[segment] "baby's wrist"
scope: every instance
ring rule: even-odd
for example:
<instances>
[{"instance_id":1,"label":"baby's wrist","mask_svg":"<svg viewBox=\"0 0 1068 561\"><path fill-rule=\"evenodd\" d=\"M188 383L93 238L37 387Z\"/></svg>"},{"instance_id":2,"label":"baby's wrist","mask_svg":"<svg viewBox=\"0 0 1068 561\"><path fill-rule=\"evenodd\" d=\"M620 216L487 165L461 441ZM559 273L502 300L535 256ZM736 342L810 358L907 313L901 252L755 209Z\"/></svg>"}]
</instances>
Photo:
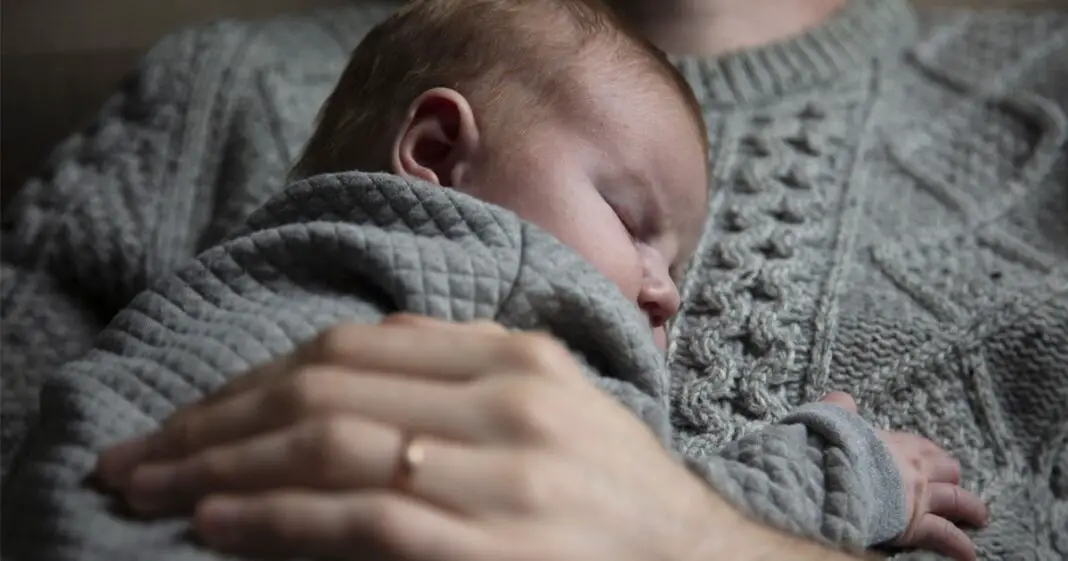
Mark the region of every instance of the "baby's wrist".
<instances>
[{"instance_id":1,"label":"baby's wrist","mask_svg":"<svg viewBox=\"0 0 1068 561\"><path fill-rule=\"evenodd\" d=\"M749 519L720 500L722 512L710 521L697 545L679 559L687 561L711 561L725 559L736 561L769 561L785 559L796 561L860 561L857 557L832 549L809 540L790 535Z\"/></svg>"},{"instance_id":2,"label":"baby's wrist","mask_svg":"<svg viewBox=\"0 0 1068 561\"><path fill-rule=\"evenodd\" d=\"M902 478L889 450L879 437L878 431L869 423L857 414L827 403L811 403L801 407L781 422L789 424L801 424L818 435L832 447L840 449L848 459L850 475L855 479L857 492L865 508L862 516L864 528L868 547L887 542L904 532L908 523L906 502Z\"/></svg>"}]
</instances>

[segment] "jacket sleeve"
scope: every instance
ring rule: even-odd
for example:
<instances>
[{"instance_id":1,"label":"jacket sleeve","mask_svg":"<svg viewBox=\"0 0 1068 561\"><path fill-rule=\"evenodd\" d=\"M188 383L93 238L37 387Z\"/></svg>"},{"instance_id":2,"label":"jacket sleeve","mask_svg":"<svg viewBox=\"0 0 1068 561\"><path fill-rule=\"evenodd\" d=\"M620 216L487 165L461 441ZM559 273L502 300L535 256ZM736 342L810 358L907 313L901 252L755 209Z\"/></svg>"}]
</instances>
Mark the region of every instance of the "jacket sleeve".
<instances>
[{"instance_id":1,"label":"jacket sleeve","mask_svg":"<svg viewBox=\"0 0 1068 561\"><path fill-rule=\"evenodd\" d=\"M858 415L828 404L804 405L777 424L738 439L709 456L685 458L687 465L725 499L750 517L781 530L837 547L859 551L881 544L897 536L907 528L907 512L901 477L888 450L873 427Z\"/></svg>"},{"instance_id":2,"label":"jacket sleeve","mask_svg":"<svg viewBox=\"0 0 1068 561\"><path fill-rule=\"evenodd\" d=\"M906 529L905 504L900 477L892 458L874 428L859 416L828 404L809 404L782 419L781 423L743 437L703 457L684 458L693 471L704 478L718 494L754 519L777 528L838 547L860 550L887 541ZM599 276L582 267L569 252L559 252L559 258L551 258L558 243L528 232L522 254L528 256L520 274L515 297L509 300L510 313L498 317L507 325L526 329L546 326L524 325L523 318L543 318L552 332L590 361L592 381L639 417L670 447L673 443L678 451L700 449L685 442L702 435L671 434L670 381L660 353L639 343L650 341L646 319L630 303L618 304L619 293L608 285L595 290Z\"/></svg>"},{"instance_id":3,"label":"jacket sleeve","mask_svg":"<svg viewBox=\"0 0 1068 561\"><path fill-rule=\"evenodd\" d=\"M231 252L217 247L163 278L132 300L96 339L92 350L48 378L41 392L40 420L31 431L2 498L4 558L8 560L99 561L125 560L188 561L222 558L191 541L189 519L144 521L129 517L114 509L113 498L89 481L99 452L111 444L154 429L179 406L193 402L255 365L290 352L299 342L338 322L377 322L385 313L373 291L363 291L354 278L345 283L345 293L326 296L314 282L306 287L278 279L283 276L265 260L242 259L264 242L244 239L230 246ZM315 238L310 245L326 241Z\"/></svg>"}]
</instances>

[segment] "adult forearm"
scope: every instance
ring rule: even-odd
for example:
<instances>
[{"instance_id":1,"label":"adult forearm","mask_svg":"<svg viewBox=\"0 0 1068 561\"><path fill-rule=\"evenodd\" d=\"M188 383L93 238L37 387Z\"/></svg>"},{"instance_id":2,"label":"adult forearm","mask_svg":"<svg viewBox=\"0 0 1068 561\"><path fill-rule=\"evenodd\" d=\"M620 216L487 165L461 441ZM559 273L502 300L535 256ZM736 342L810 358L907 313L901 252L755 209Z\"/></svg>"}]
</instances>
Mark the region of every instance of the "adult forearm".
<instances>
[{"instance_id":1,"label":"adult forearm","mask_svg":"<svg viewBox=\"0 0 1068 561\"><path fill-rule=\"evenodd\" d=\"M778 561L784 559L795 561L858 561L870 559L870 556L851 554L784 533L745 518L732 510L728 514L726 505L723 505L724 513L722 517L731 521L708 534L690 559L694 561Z\"/></svg>"},{"instance_id":2,"label":"adult forearm","mask_svg":"<svg viewBox=\"0 0 1068 561\"><path fill-rule=\"evenodd\" d=\"M859 556L840 551L792 536L780 533L769 529L765 533L774 535L754 536L750 543L757 544L764 544L763 550L755 550L751 556L739 551L732 559L744 559L750 561L775 561L783 559L790 559L794 561L855 561L872 558L867 555Z\"/></svg>"}]
</instances>

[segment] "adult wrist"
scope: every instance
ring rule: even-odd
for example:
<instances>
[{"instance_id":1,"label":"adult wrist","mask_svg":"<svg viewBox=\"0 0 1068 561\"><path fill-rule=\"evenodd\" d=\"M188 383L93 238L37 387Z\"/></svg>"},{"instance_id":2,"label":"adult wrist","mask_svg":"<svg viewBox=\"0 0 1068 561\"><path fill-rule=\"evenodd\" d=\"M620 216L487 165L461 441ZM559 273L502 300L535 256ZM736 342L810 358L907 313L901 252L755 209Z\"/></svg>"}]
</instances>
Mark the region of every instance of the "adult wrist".
<instances>
[{"instance_id":1,"label":"adult wrist","mask_svg":"<svg viewBox=\"0 0 1068 561\"><path fill-rule=\"evenodd\" d=\"M786 558L795 561L858 561L864 558L829 548L811 541L784 533L750 519L735 509L711 490L701 489L708 497L706 522L693 530L698 533L688 543L692 544L689 550L679 558L688 561L779 561Z\"/></svg>"}]
</instances>

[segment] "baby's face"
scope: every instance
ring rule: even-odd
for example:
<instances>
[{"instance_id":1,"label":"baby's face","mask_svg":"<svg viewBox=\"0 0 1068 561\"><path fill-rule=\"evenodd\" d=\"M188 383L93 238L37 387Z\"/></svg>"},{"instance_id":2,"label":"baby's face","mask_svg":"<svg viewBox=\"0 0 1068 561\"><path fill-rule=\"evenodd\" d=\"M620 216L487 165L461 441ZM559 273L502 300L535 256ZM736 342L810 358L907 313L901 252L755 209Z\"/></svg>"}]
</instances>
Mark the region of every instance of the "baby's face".
<instances>
[{"instance_id":1,"label":"baby's face","mask_svg":"<svg viewBox=\"0 0 1068 561\"><path fill-rule=\"evenodd\" d=\"M677 313L680 303L678 285L684 268L696 248L707 211L707 157L684 101L667 85L602 80L585 84L585 103L534 125L524 136L499 149L465 181L462 191L512 210L521 217L545 229L591 262L647 315L658 347L666 348L666 322Z\"/></svg>"}]
</instances>

